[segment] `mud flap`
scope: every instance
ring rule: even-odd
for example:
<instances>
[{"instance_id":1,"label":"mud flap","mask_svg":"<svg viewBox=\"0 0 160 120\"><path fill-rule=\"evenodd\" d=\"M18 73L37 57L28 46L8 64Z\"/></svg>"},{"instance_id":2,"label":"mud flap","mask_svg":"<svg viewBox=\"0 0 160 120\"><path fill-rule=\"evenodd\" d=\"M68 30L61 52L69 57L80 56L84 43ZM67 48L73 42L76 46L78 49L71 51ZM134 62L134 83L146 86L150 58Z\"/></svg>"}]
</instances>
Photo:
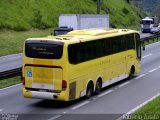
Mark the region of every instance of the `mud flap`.
<instances>
[{"instance_id":1,"label":"mud flap","mask_svg":"<svg viewBox=\"0 0 160 120\"><path fill-rule=\"evenodd\" d=\"M72 82L71 84L70 82L69 89L69 99L71 100L76 98L76 82Z\"/></svg>"}]
</instances>

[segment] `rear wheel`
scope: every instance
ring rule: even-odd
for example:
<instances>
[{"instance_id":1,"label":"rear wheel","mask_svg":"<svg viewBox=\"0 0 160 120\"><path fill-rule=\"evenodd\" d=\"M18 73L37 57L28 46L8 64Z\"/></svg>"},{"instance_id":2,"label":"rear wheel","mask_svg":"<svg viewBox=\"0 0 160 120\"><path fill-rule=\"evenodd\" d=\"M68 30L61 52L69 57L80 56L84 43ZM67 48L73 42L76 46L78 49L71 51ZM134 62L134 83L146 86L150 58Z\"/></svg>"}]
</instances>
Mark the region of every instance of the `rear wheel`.
<instances>
[{"instance_id":1,"label":"rear wheel","mask_svg":"<svg viewBox=\"0 0 160 120\"><path fill-rule=\"evenodd\" d=\"M93 92L93 86L92 82L89 82L87 86L86 97L88 98L92 96Z\"/></svg>"},{"instance_id":2,"label":"rear wheel","mask_svg":"<svg viewBox=\"0 0 160 120\"><path fill-rule=\"evenodd\" d=\"M96 84L95 93L95 94L99 94L100 93L102 88L102 84L101 80L98 80Z\"/></svg>"},{"instance_id":3,"label":"rear wheel","mask_svg":"<svg viewBox=\"0 0 160 120\"><path fill-rule=\"evenodd\" d=\"M130 70L129 77L128 78L129 80L133 78L134 77L134 73L135 71L133 66Z\"/></svg>"}]
</instances>

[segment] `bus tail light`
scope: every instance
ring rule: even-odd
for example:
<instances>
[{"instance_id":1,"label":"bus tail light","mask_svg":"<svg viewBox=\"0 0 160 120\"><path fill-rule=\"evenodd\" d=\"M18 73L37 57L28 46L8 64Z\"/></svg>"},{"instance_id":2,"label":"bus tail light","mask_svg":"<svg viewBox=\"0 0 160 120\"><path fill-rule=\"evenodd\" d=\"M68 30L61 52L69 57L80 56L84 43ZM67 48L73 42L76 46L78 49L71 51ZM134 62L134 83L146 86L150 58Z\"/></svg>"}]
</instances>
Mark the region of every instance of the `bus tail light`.
<instances>
[{"instance_id":1,"label":"bus tail light","mask_svg":"<svg viewBox=\"0 0 160 120\"><path fill-rule=\"evenodd\" d=\"M67 86L67 84L66 80L62 80L62 90L66 90Z\"/></svg>"},{"instance_id":2,"label":"bus tail light","mask_svg":"<svg viewBox=\"0 0 160 120\"><path fill-rule=\"evenodd\" d=\"M25 77L22 77L21 79L22 81L22 83L25 87Z\"/></svg>"}]
</instances>

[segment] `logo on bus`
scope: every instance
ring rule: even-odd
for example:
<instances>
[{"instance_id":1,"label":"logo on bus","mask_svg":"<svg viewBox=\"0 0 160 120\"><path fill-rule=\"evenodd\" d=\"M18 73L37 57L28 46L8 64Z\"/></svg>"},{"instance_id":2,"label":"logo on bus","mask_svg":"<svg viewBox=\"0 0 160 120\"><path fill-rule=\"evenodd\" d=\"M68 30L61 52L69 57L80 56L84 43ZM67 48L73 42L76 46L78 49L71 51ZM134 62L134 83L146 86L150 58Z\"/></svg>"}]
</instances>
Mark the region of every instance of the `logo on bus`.
<instances>
[{"instance_id":1,"label":"logo on bus","mask_svg":"<svg viewBox=\"0 0 160 120\"><path fill-rule=\"evenodd\" d=\"M32 71L27 71L27 77L32 77Z\"/></svg>"}]
</instances>

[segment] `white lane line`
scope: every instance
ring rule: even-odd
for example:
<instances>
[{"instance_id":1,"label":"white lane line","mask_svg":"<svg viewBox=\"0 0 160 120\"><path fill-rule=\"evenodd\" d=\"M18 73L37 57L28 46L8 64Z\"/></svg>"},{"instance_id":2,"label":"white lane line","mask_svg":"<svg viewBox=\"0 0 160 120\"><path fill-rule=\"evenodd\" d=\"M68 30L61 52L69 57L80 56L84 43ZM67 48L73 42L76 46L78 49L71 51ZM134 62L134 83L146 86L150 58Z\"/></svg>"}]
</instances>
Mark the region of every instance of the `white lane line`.
<instances>
[{"instance_id":1,"label":"white lane line","mask_svg":"<svg viewBox=\"0 0 160 120\"><path fill-rule=\"evenodd\" d=\"M91 101L86 101L82 103L71 108L73 110L77 109L89 103Z\"/></svg>"},{"instance_id":2,"label":"white lane line","mask_svg":"<svg viewBox=\"0 0 160 120\"><path fill-rule=\"evenodd\" d=\"M151 56L152 54L151 53L149 54L142 57L143 58L145 58Z\"/></svg>"},{"instance_id":3,"label":"white lane line","mask_svg":"<svg viewBox=\"0 0 160 120\"><path fill-rule=\"evenodd\" d=\"M53 117L47 120L54 120L62 116L63 115L57 115Z\"/></svg>"},{"instance_id":4,"label":"white lane line","mask_svg":"<svg viewBox=\"0 0 160 120\"><path fill-rule=\"evenodd\" d=\"M13 57L21 55L22 56L24 54L20 53L18 54L13 54L0 57L0 59L3 58L9 57Z\"/></svg>"},{"instance_id":5,"label":"white lane line","mask_svg":"<svg viewBox=\"0 0 160 120\"><path fill-rule=\"evenodd\" d=\"M63 114L65 114L69 111L64 111Z\"/></svg>"},{"instance_id":6,"label":"white lane line","mask_svg":"<svg viewBox=\"0 0 160 120\"><path fill-rule=\"evenodd\" d=\"M156 68L149 71L151 73L157 70L159 68Z\"/></svg>"},{"instance_id":7,"label":"white lane line","mask_svg":"<svg viewBox=\"0 0 160 120\"><path fill-rule=\"evenodd\" d=\"M14 87L21 85L23 84L21 83L19 84L14 85L4 88L0 89L0 91L8 89Z\"/></svg>"},{"instance_id":8,"label":"white lane line","mask_svg":"<svg viewBox=\"0 0 160 120\"><path fill-rule=\"evenodd\" d=\"M147 104L151 101L158 97L159 95L160 97L160 93L157 94L151 98L139 105L131 110L127 113L125 114L131 114L138 110L139 109Z\"/></svg>"},{"instance_id":9,"label":"white lane line","mask_svg":"<svg viewBox=\"0 0 160 120\"><path fill-rule=\"evenodd\" d=\"M130 81L126 82L118 86L120 88L130 83Z\"/></svg>"},{"instance_id":10,"label":"white lane line","mask_svg":"<svg viewBox=\"0 0 160 120\"><path fill-rule=\"evenodd\" d=\"M159 96L160 96L160 93L157 94L151 98L139 105L128 112L116 120L128 119L126 118L128 118L130 114L132 114L142 107L149 103L151 101L155 99Z\"/></svg>"},{"instance_id":11,"label":"white lane line","mask_svg":"<svg viewBox=\"0 0 160 120\"><path fill-rule=\"evenodd\" d=\"M94 100L98 98L95 97L91 99L93 99Z\"/></svg>"},{"instance_id":12,"label":"white lane line","mask_svg":"<svg viewBox=\"0 0 160 120\"><path fill-rule=\"evenodd\" d=\"M114 91L115 90L109 90L105 92L100 94L100 95L97 96L100 97L101 97L110 93Z\"/></svg>"},{"instance_id":13,"label":"white lane line","mask_svg":"<svg viewBox=\"0 0 160 120\"><path fill-rule=\"evenodd\" d=\"M160 68L160 66L157 67Z\"/></svg>"},{"instance_id":14,"label":"white lane line","mask_svg":"<svg viewBox=\"0 0 160 120\"><path fill-rule=\"evenodd\" d=\"M2 109L0 109L0 112L4 110Z\"/></svg>"},{"instance_id":15,"label":"white lane line","mask_svg":"<svg viewBox=\"0 0 160 120\"><path fill-rule=\"evenodd\" d=\"M143 77L147 74L142 74L137 77L134 79L138 79Z\"/></svg>"}]
</instances>

